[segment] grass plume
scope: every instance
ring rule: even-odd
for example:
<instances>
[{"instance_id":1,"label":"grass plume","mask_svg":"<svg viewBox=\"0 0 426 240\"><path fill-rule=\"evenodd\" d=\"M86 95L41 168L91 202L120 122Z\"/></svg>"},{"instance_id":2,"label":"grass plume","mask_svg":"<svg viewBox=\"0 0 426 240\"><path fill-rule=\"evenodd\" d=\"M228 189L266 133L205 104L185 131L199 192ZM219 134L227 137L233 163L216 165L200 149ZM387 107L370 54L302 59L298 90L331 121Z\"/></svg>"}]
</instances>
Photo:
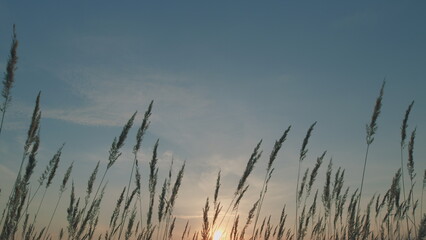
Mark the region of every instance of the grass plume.
<instances>
[{"instance_id":1,"label":"grass plume","mask_svg":"<svg viewBox=\"0 0 426 240\"><path fill-rule=\"evenodd\" d=\"M10 49L10 53L6 68L6 72L4 74L4 78L2 82L3 84L3 88L1 94L1 95L4 99L2 104L0 106L1 117L0 126L0 134L1 134L3 126L6 111L12 99L11 92L15 79L15 72L17 68L17 64L18 58L17 54L18 42L17 38L15 25L13 25L12 41Z\"/></svg>"},{"instance_id":2,"label":"grass plume","mask_svg":"<svg viewBox=\"0 0 426 240\"><path fill-rule=\"evenodd\" d=\"M303 141L302 146L300 152L299 160L298 165L298 171L296 188L296 208L295 225L295 229L296 235L298 232L297 228L298 216L298 208L297 206L299 206L299 193L298 195L299 189L299 184L301 165L302 161L304 160L308 151L307 146L313 130L317 122L315 121L308 129L308 130ZM298 236L295 237L298 238Z\"/></svg>"},{"instance_id":3,"label":"grass plume","mask_svg":"<svg viewBox=\"0 0 426 240\"><path fill-rule=\"evenodd\" d=\"M362 175L359 196L360 194L359 204L361 203L363 188L364 183L365 173L370 145L373 143L375 134L377 130L377 120L381 112L383 96L384 93L385 81L383 81L379 94L379 96L377 97L370 123L366 125L366 140L367 146L364 161L364 162ZM359 212L359 208L358 206L358 210Z\"/></svg>"},{"instance_id":4,"label":"grass plume","mask_svg":"<svg viewBox=\"0 0 426 240\"><path fill-rule=\"evenodd\" d=\"M273 165L277 156L277 155L280 150L282 146L282 145L287 138L287 136L291 128L291 126L289 126L283 133L279 140L276 140L272 151L270 155L268 163L264 180L260 194L258 202L259 202L259 205L256 212L252 235L254 235L256 228L259 216L260 216L261 209L267 190L268 183L271 177L274 170Z\"/></svg>"}]
</instances>

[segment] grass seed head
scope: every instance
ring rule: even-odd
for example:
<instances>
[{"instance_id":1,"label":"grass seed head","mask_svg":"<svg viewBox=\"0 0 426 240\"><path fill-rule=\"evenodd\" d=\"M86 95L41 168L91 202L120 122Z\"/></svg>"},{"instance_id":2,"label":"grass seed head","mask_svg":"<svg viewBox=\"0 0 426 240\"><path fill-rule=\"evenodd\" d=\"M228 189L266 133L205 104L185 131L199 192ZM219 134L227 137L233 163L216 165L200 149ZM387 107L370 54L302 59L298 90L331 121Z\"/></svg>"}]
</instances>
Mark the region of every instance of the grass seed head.
<instances>
[{"instance_id":1,"label":"grass seed head","mask_svg":"<svg viewBox=\"0 0 426 240\"><path fill-rule=\"evenodd\" d=\"M61 155L64 144L58 149L58 150L49 163L49 168L50 170L48 178L46 185L46 188L48 188L52 182L53 179L55 175L57 168L58 168Z\"/></svg>"},{"instance_id":2,"label":"grass seed head","mask_svg":"<svg viewBox=\"0 0 426 240\"><path fill-rule=\"evenodd\" d=\"M141 143L143 139L143 137L147 130L150 124L149 118L151 115L151 114L153 102L152 100L147 110L144 115L144 118L140 127L138 130L136 137L136 143L133 149L133 152L136 153L140 148Z\"/></svg>"},{"instance_id":3,"label":"grass seed head","mask_svg":"<svg viewBox=\"0 0 426 240\"><path fill-rule=\"evenodd\" d=\"M412 183L415 177L414 168L414 155L413 157L414 149L414 145L416 133L416 129L415 128L412 132L409 143L408 148L408 160L407 167L410 177Z\"/></svg>"},{"instance_id":4,"label":"grass seed head","mask_svg":"<svg viewBox=\"0 0 426 240\"><path fill-rule=\"evenodd\" d=\"M315 121L309 128L303 141L301 151L300 149L300 154L299 161L303 161L305 158L308 150L307 149L307 145L311 136L313 129L317 122Z\"/></svg>"},{"instance_id":5,"label":"grass seed head","mask_svg":"<svg viewBox=\"0 0 426 240\"><path fill-rule=\"evenodd\" d=\"M401 147L404 147L405 143L406 135L406 130L408 126L408 124L407 124L410 113L414 103L414 101L412 101L410 105L408 107L405 113L401 128Z\"/></svg>"},{"instance_id":6,"label":"grass seed head","mask_svg":"<svg viewBox=\"0 0 426 240\"><path fill-rule=\"evenodd\" d=\"M1 92L2 98L3 96L5 100L3 105L0 110L3 112L6 111L7 106L10 102L11 101L11 97L10 92L13 86L13 84L15 80L14 75L15 77L15 72L17 68L16 66L17 64L18 58L17 54L18 42L16 34L16 29L14 24L13 26L13 30L12 41L9 58L7 64L6 71L4 74L3 85L2 94Z\"/></svg>"},{"instance_id":7,"label":"grass seed head","mask_svg":"<svg viewBox=\"0 0 426 240\"><path fill-rule=\"evenodd\" d=\"M60 188L60 192L64 192L68 181L72 171L73 167L73 161L70 166L68 168L66 172L62 181L61 187Z\"/></svg>"},{"instance_id":8,"label":"grass seed head","mask_svg":"<svg viewBox=\"0 0 426 240\"><path fill-rule=\"evenodd\" d=\"M374 136L377 130L377 120L381 112L382 102L384 92L385 82L386 81L383 81L378 98L376 99L376 103L374 108L370 123L366 126L367 135L366 140L367 140L367 144L370 145L374 140Z\"/></svg>"},{"instance_id":9,"label":"grass seed head","mask_svg":"<svg viewBox=\"0 0 426 240\"><path fill-rule=\"evenodd\" d=\"M261 146L262 141L261 139L254 149L248 161L244 172L243 173L242 177L240 178L239 183L235 192L235 195L237 195L243 190L246 181L253 169L257 161L260 157L262 153L262 151L259 151L260 146Z\"/></svg>"}]
</instances>

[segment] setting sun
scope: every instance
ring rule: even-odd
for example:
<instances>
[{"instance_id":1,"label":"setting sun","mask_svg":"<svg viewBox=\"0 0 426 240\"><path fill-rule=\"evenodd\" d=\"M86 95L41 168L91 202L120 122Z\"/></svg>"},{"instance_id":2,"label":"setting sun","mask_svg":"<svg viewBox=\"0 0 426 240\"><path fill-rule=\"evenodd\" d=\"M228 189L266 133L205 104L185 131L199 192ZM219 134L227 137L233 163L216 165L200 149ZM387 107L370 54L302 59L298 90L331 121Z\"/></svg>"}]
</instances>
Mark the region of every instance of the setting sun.
<instances>
[{"instance_id":1,"label":"setting sun","mask_svg":"<svg viewBox=\"0 0 426 240\"><path fill-rule=\"evenodd\" d=\"M222 237L224 236L224 232L223 231L219 229L220 230L217 230L215 231L213 236L213 240L220 240L224 239Z\"/></svg>"}]
</instances>

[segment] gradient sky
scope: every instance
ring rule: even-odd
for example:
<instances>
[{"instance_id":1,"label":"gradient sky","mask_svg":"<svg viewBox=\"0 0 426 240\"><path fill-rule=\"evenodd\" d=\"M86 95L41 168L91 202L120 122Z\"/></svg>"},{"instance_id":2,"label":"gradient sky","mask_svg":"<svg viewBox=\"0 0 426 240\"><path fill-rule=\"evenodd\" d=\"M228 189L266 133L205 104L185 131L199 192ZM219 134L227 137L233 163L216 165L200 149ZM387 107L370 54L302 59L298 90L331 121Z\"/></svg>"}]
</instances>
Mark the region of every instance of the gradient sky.
<instances>
[{"instance_id":1,"label":"gradient sky","mask_svg":"<svg viewBox=\"0 0 426 240\"><path fill-rule=\"evenodd\" d=\"M156 138L160 139L160 183L163 179L173 156L176 170L186 159L187 167L174 214L178 217L177 228L182 228L187 218L194 227L198 227L205 198L212 197L217 171L222 170L222 188L220 196L225 205L230 199L254 146L262 138L264 154L249 180L250 188L240 208L244 215L258 196L268 157L274 142L290 124L293 128L278 157L263 211L267 215L280 211L284 203L293 207L299 150L307 129L314 121L318 121L310 141L308 155L302 166L312 168L315 160L325 149L328 153L319 178L323 179L328 161L332 156L335 168L339 166L346 168L346 184L353 189L359 187L365 151L365 124L369 122L374 104L382 82L386 78L382 113L378 121L378 131L370 152L364 192L367 196L385 192L400 164L400 127L404 112L411 101L416 100L409 122L409 132L416 126L415 162L418 194L426 163L426 95L426 27L426 2L372 1L208 1L151 2L139 1L44 1L12 2L0 1L0 68L4 71L11 39L12 24L16 24L19 43L19 60L12 102L6 116L5 128L0 137L0 206L4 206L7 193L18 169L30 117L37 92L42 91L41 147L34 181L60 145L65 142L58 179L62 177L68 165L74 160L73 179L82 197L89 176L97 161L101 160L101 171L106 167L109 146L133 112L138 110L137 127L150 101L154 100L152 123L143 143L141 155L143 178L147 179L147 166ZM132 130L121 157L110 171L104 209L111 209L121 190L127 183L132 161L131 149L137 129ZM58 185L53 185L47 194L53 203L56 199ZM62 209L67 208L69 191L62 202ZM101 216L109 219L111 212L104 211ZM64 210L56 218L64 220ZM322 188L320 179L314 188Z\"/></svg>"}]
</instances>

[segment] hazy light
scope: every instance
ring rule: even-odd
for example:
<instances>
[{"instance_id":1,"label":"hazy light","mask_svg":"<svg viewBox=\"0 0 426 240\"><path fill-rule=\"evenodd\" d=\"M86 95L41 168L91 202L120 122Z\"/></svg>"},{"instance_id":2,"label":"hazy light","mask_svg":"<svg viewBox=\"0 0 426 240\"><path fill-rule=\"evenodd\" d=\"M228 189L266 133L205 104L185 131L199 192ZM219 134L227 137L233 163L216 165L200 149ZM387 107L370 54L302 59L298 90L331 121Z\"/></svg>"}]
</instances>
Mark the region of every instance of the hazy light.
<instances>
[{"instance_id":1,"label":"hazy light","mask_svg":"<svg viewBox=\"0 0 426 240\"><path fill-rule=\"evenodd\" d=\"M223 231L219 229L220 230L217 230L215 231L213 236L213 240L221 240L223 235Z\"/></svg>"}]
</instances>

